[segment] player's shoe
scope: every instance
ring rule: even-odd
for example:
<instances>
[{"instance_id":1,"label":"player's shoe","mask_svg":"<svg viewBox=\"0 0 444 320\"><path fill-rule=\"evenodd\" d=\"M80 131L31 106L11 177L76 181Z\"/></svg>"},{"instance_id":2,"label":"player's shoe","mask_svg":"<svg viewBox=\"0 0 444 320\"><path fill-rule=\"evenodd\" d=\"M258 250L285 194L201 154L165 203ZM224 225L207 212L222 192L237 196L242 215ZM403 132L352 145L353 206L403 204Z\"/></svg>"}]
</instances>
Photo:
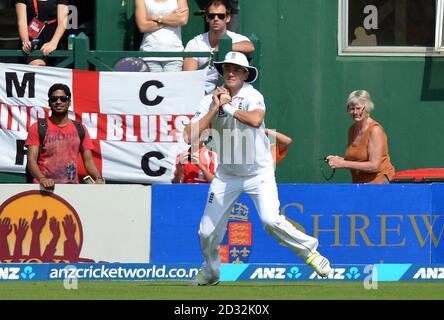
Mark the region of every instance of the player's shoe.
<instances>
[{"instance_id":1,"label":"player's shoe","mask_svg":"<svg viewBox=\"0 0 444 320\"><path fill-rule=\"evenodd\" d=\"M190 281L190 285L197 286L214 286L218 284L220 282L218 278L207 279L202 269L200 269L198 273L194 278L194 279Z\"/></svg>"},{"instance_id":2,"label":"player's shoe","mask_svg":"<svg viewBox=\"0 0 444 320\"><path fill-rule=\"evenodd\" d=\"M306 263L312 267L318 275L325 278L328 277L329 273L331 272L331 268L330 263L328 259L319 254L319 252L316 252L310 256L306 261Z\"/></svg>"}]
</instances>

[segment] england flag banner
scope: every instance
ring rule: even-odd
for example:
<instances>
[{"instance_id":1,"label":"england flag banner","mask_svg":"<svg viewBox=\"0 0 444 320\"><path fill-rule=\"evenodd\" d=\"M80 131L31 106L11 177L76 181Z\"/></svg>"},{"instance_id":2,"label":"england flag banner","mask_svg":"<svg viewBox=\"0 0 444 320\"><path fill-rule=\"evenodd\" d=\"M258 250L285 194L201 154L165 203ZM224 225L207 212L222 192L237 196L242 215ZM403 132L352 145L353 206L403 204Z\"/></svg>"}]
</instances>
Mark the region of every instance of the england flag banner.
<instances>
[{"instance_id":1,"label":"england flag banner","mask_svg":"<svg viewBox=\"0 0 444 320\"><path fill-rule=\"evenodd\" d=\"M182 136L184 127L188 124L204 95L204 85L206 70L155 73L147 72L98 72L49 67L39 67L17 64L0 63L0 142L2 149L0 156L0 172L25 173L26 149L24 145L28 128L40 118L50 115L48 103L48 88L55 83L63 83L69 86L72 92L72 99L70 109L70 117L83 123L87 128L94 146L93 154L96 165L107 180L148 184L155 183L169 183L173 177L176 157L181 152L187 148ZM80 175L86 175L83 166L79 164Z\"/></svg>"}]
</instances>

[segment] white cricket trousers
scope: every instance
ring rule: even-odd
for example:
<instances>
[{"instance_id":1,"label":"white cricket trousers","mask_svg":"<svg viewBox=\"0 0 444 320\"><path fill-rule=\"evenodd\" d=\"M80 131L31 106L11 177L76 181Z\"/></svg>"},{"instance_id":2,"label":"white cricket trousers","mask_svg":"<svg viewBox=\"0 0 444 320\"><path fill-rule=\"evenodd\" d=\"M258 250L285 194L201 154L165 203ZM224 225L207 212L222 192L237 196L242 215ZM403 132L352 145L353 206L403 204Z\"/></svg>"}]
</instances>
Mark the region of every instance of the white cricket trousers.
<instances>
[{"instance_id":1,"label":"white cricket trousers","mask_svg":"<svg viewBox=\"0 0 444 320\"><path fill-rule=\"evenodd\" d=\"M220 278L220 266L219 245L223 239L226 232L230 209L242 192L246 192L251 198L255 205L265 230L282 244L288 247L292 250L301 258L305 261L309 256L315 252L318 246L318 240L298 230L279 213L279 206L280 206L274 172L273 168L257 175L247 176L235 176L225 174L218 169L209 189L205 210L199 226L199 235L202 252L204 256L205 261L202 269L207 279Z\"/></svg>"}]
</instances>

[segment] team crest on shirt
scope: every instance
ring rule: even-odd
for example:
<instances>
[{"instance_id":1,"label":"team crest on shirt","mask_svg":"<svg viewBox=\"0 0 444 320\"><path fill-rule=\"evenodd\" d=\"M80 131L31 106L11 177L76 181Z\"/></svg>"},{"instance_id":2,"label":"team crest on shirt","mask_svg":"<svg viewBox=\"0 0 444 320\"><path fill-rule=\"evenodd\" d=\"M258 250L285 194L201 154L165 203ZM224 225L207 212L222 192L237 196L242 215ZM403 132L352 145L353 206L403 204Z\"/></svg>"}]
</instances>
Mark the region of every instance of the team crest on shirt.
<instances>
[{"instance_id":1,"label":"team crest on shirt","mask_svg":"<svg viewBox=\"0 0 444 320\"><path fill-rule=\"evenodd\" d=\"M223 118L227 117L227 114L224 112L222 108L219 108L218 113L218 118Z\"/></svg>"},{"instance_id":2,"label":"team crest on shirt","mask_svg":"<svg viewBox=\"0 0 444 320\"><path fill-rule=\"evenodd\" d=\"M244 98L242 97L237 98L239 99L238 105L238 109L241 110L245 110L244 103Z\"/></svg>"},{"instance_id":3,"label":"team crest on shirt","mask_svg":"<svg viewBox=\"0 0 444 320\"><path fill-rule=\"evenodd\" d=\"M244 263L248 262L252 248L252 223L248 221L249 211L248 206L240 202L236 202L231 209L229 217L227 232L220 246L220 255L222 263Z\"/></svg>"}]
</instances>

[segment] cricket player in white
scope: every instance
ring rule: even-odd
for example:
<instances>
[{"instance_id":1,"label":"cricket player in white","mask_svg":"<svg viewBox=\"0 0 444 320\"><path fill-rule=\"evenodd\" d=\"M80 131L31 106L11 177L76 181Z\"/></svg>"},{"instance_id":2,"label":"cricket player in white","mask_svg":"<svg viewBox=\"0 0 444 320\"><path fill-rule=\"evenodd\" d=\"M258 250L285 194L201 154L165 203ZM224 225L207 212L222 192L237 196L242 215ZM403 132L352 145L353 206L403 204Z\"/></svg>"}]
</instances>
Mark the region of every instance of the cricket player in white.
<instances>
[{"instance_id":1,"label":"cricket player in white","mask_svg":"<svg viewBox=\"0 0 444 320\"><path fill-rule=\"evenodd\" d=\"M256 68L250 66L246 57L243 53L231 51L227 54L223 62L213 62L217 70L224 78L224 87L218 87L212 95L207 95L202 101L199 108L191 122L185 129L184 136L186 141L194 145L198 144L199 135L211 125L211 133L220 162L210 187L205 210L199 226L199 234L201 246L205 261L197 276L190 283L194 285L215 285L219 283L220 269L219 245L223 239L227 226L230 209L242 192L246 192L252 198L266 231L284 245L290 248L322 277L327 277L331 270L329 261L317 252L318 240L299 231L279 213L279 202L274 172L274 164L270 149L270 143L264 131L265 104L262 94L250 84L256 80L258 73Z\"/></svg>"}]
</instances>

